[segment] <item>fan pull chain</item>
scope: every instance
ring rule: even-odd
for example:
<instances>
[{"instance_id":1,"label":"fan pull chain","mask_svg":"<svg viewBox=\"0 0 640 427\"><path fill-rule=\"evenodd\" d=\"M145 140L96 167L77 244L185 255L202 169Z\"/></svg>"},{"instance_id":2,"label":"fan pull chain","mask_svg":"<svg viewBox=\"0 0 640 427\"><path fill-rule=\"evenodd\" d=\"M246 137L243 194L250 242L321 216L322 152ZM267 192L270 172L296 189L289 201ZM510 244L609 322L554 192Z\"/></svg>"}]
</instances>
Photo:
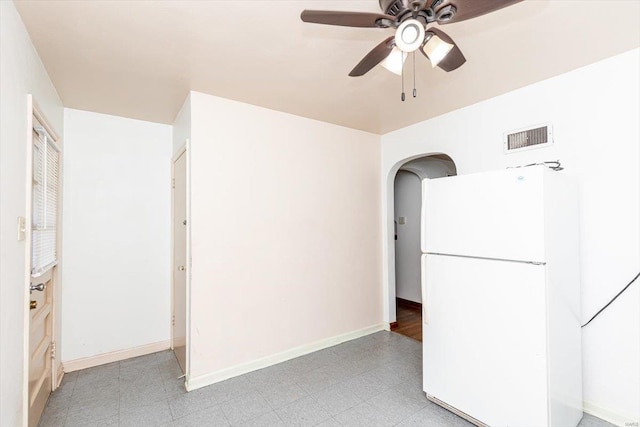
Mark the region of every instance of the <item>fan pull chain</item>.
<instances>
[{"instance_id":1,"label":"fan pull chain","mask_svg":"<svg viewBox=\"0 0 640 427\"><path fill-rule=\"evenodd\" d=\"M400 56L401 66L401 76L402 86L401 101L403 102L405 101L404 82L404 54L403 52Z\"/></svg>"},{"instance_id":2,"label":"fan pull chain","mask_svg":"<svg viewBox=\"0 0 640 427\"><path fill-rule=\"evenodd\" d=\"M415 98L417 97L416 82L415 60L415 50L413 53L413 97Z\"/></svg>"}]
</instances>

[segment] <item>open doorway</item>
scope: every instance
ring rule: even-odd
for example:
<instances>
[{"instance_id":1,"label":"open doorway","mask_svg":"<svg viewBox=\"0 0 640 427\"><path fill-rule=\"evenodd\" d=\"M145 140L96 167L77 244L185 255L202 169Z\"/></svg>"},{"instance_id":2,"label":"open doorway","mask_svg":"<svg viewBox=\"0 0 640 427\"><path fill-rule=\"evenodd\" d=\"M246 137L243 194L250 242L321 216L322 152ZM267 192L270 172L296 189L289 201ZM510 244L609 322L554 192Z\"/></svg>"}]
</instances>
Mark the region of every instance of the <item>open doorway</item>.
<instances>
[{"instance_id":1,"label":"open doorway","mask_svg":"<svg viewBox=\"0 0 640 427\"><path fill-rule=\"evenodd\" d=\"M173 273L172 284L172 317L171 321L172 329L172 348L182 372L186 375L188 371L187 342L188 290L189 248L188 191L188 149L187 144L174 156L172 170L172 238L173 262L172 269Z\"/></svg>"},{"instance_id":2,"label":"open doorway","mask_svg":"<svg viewBox=\"0 0 640 427\"><path fill-rule=\"evenodd\" d=\"M456 166L449 156L442 154L437 154L412 160L402 165L395 176L394 185L394 229L395 251L395 301L396 321L391 323L391 330L422 342L422 320L421 261L422 183L423 179L434 179L456 175Z\"/></svg>"}]
</instances>

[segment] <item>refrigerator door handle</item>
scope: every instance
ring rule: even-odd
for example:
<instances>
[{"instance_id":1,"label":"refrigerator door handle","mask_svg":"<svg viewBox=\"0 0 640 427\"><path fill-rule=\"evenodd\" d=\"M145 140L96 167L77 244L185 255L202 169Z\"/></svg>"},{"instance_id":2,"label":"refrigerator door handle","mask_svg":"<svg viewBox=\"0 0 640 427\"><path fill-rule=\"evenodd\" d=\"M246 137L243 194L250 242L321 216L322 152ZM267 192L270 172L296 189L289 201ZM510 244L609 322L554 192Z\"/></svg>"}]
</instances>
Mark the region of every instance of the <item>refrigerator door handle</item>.
<instances>
[{"instance_id":1,"label":"refrigerator door handle","mask_svg":"<svg viewBox=\"0 0 640 427\"><path fill-rule=\"evenodd\" d=\"M428 325L429 323L429 317L428 302L429 302L427 290L426 269L426 259L427 255L423 253L422 257L421 268L421 288L422 314L423 324Z\"/></svg>"},{"instance_id":2,"label":"refrigerator door handle","mask_svg":"<svg viewBox=\"0 0 640 427\"><path fill-rule=\"evenodd\" d=\"M426 307L426 304L423 304L423 308L422 306L423 312L423 316L422 314L423 319L423 323L426 325L428 325L429 324L428 311Z\"/></svg>"},{"instance_id":3,"label":"refrigerator door handle","mask_svg":"<svg viewBox=\"0 0 640 427\"><path fill-rule=\"evenodd\" d=\"M512 259L501 258L487 257L468 255L452 254L448 253L427 252L426 255L431 255L451 257L465 258L482 260L507 262L528 264L537 265L546 265L546 262L540 261L532 261Z\"/></svg>"}]
</instances>

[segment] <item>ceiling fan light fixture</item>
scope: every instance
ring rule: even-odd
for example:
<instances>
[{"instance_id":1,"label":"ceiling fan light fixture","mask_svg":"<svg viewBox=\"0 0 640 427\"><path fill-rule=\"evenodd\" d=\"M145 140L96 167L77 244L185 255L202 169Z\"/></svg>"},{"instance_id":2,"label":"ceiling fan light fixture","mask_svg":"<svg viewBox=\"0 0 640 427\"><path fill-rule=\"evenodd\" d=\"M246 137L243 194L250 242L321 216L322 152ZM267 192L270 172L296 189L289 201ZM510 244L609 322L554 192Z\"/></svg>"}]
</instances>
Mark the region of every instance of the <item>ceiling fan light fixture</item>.
<instances>
[{"instance_id":1,"label":"ceiling fan light fixture","mask_svg":"<svg viewBox=\"0 0 640 427\"><path fill-rule=\"evenodd\" d=\"M425 29L422 23L415 19L407 19L397 28L395 36L395 44L402 52L409 53L415 51L422 45L425 35Z\"/></svg>"},{"instance_id":2,"label":"ceiling fan light fixture","mask_svg":"<svg viewBox=\"0 0 640 427\"><path fill-rule=\"evenodd\" d=\"M432 34L428 41L424 44L423 50L426 55L429 59L434 69L448 54L454 47L454 45L444 41L435 34L431 33Z\"/></svg>"},{"instance_id":3,"label":"ceiling fan light fixture","mask_svg":"<svg viewBox=\"0 0 640 427\"><path fill-rule=\"evenodd\" d=\"M389 71L393 73L398 75L402 75L403 66L408 54L402 51L396 47L394 47L390 54L382 61L381 65Z\"/></svg>"}]
</instances>

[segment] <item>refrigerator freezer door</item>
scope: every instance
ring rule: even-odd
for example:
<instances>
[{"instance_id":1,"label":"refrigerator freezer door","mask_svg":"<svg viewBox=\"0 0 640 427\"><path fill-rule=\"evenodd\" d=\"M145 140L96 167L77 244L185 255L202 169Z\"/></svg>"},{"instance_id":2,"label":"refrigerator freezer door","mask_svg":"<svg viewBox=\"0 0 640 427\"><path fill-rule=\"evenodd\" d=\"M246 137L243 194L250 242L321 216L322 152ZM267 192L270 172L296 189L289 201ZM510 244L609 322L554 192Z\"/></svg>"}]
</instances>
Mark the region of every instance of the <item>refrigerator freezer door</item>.
<instances>
[{"instance_id":1,"label":"refrigerator freezer door","mask_svg":"<svg viewBox=\"0 0 640 427\"><path fill-rule=\"evenodd\" d=\"M424 284L423 305L429 322L423 326L423 357L424 389L426 393L490 426L548 426L546 352L545 285L545 266L503 261L495 261L423 254Z\"/></svg>"},{"instance_id":2,"label":"refrigerator freezer door","mask_svg":"<svg viewBox=\"0 0 640 427\"><path fill-rule=\"evenodd\" d=\"M423 181L422 228L422 238L421 245L423 253L438 253L524 261L544 262L544 222L543 181L544 167L531 167L457 176Z\"/></svg>"}]
</instances>

